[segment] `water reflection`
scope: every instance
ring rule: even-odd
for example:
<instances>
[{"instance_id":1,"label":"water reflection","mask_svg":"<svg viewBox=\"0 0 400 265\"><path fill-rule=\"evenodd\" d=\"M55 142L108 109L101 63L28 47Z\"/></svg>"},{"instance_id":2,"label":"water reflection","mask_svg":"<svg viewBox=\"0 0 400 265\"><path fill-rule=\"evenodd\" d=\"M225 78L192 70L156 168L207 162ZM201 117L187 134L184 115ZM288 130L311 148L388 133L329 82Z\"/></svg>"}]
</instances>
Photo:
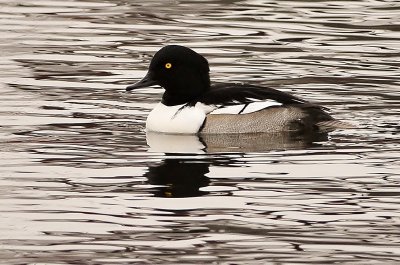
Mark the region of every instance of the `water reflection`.
<instances>
[{"instance_id":1,"label":"water reflection","mask_svg":"<svg viewBox=\"0 0 400 265\"><path fill-rule=\"evenodd\" d=\"M316 133L304 134L292 132L278 133L263 133L241 134L212 134L190 135L162 134L161 133L147 132L146 139L151 151L155 152L174 153L212 153L235 152L262 152L274 150L290 150L307 148L318 145L316 143L328 140L328 133Z\"/></svg>"},{"instance_id":2,"label":"water reflection","mask_svg":"<svg viewBox=\"0 0 400 265\"><path fill-rule=\"evenodd\" d=\"M187 135L169 134L155 133L151 132L147 132L146 137L147 145L151 148L148 150L152 152L173 153L204 153L204 150L206 147L205 143L196 135Z\"/></svg>"},{"instance_id":3,"label":"water reflection","mask_svg":"<svg viewBox=\"0 0 400 265\"><path fill-rule=\"evenodd\" d=\"M160 165L150 166L144 176L148 179L148 183L154 185L162 185L154 193L155 196L160 197L191 197L205 195L209 193L207 192L201 191L200 188L208 186L211 180L206 175L209 171L210 162L202 161L197 158L192 156L186 157L181 155L178 157L174 157L174 154L166 154L166 158L162 161Z\"/></svg>"},{"instance_id":4,"label":"water reflection","mask_svg":"<svg viewBox=\"0 0 400 265\"><path fill-rule=\"evenodd\" d=\"M316 142L326 141L328 138L328 134L308 134L286 133L277 134L265 133L243 134L220 134L186 135L166 134L147 132L146 137L147 143L150 147L149 152L160 152L165 153L165 156L160 164L148 166L148 171L143 175L148 179L147 183L159 186L154 190L154 195L158 197L192 197L205 195L210 193L200 189L209 185L211 180L207 177L210 165L220 165L231 166L235 164L235 160L226 155L223 162L218 159L200 157L199 154L208 153L208 154L219 153L223 154L247 152L262 152L274 150L293 150L314 147L320 145Z\"/></svg>"},{"instance_id":5,"label":"water reflection","mask_svg":"<svg viewBox=\"0 0 400 265\"><path fill-rule=\"evenodd\" d=\"M0 57L0 150L0 251L3 264L203 264L207 263L236 264L400 264L398 233L400 169L399 158L399 9L396 1L278 1L254 0L232 1L125 1L114 0L90 1L17 1L0 1L1 52ZM212 80L219 82L242 82L272 86L329 107L334 117L359 124L360 130L336 131L329 136L215 135L181 137L144 135L144 125L147 114L160 99L161 90L147 89L127 96L122 81L142 77L154 52L166 44L188 45L210 60Z\"/></svg>"}]
</instances>

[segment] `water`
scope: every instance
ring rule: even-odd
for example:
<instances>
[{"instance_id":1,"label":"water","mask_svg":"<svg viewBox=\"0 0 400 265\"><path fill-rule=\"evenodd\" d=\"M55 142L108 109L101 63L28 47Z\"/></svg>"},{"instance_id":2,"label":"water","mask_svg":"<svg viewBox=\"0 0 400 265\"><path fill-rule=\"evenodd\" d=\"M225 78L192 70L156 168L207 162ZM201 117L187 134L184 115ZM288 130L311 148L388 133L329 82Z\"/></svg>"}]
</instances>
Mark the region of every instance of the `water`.
<instances>
[{"instance_id":1,"label":"water","mask_svg":"<svg viewBox=\"0 0 400 265\"><path fill-rule=\"evenodd\" d=\"M0 1L0 69L0 149L1 154L0 197L0 264L190 264L400 264L400 161L399 121L400 109L399 75L400 43L400 4L395 1L144 1ZM329 107L334 117L357 124L358 129L337 131L326 137L293 138L282 135L231 136L212 137L145 135L144 122L153 105L159 101L162 90L146 89L126 94L123 87L143 76L152 54L164 44L186 45L205 55L210 61L213 80L219 82L243 81L275 87Z\"/></svg>"}]
</instances>

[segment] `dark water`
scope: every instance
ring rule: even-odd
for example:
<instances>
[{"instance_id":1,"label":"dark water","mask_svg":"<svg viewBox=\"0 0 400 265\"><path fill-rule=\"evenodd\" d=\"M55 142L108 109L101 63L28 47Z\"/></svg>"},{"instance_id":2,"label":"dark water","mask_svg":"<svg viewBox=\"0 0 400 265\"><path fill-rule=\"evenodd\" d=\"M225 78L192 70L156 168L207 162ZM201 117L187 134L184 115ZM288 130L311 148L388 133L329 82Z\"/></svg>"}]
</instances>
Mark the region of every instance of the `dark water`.
<instances>
[{"instance_id":1,"label":"dark water","mask_svg":"<svg viewBox=\"0 0 400 265\"><path fill-rule=\"evenodd\" d=\"M399 135L400 95L400 4L395 1L87 1L0 1L0 173L0 264L177 264L400 264L400 139ZM207 137L145 135L144 122L154 103L159 101L162 90L146 89L130 94L124 92L124 87L144 74L152 54L166 43L187 45L206 56L210 61L213 81L242 81L273 86L329 107L335 117L358 125L359 129L337 131L325 137L292 138L279 135L262 135Z\"/></svg>"}]
</instances>

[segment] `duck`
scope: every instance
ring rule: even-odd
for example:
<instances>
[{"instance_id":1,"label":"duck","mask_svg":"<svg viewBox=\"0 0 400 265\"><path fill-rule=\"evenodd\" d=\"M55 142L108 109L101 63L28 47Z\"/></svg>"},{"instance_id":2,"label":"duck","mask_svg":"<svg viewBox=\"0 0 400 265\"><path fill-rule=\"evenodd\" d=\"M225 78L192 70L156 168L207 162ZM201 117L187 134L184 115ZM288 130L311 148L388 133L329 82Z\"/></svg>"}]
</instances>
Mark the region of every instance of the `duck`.
<instances>
[{"instance_id":1,"label":"duck","mask_svg":"<svg viewBox=\"0 0 400 265\"><path fill-rule=\"evenodd\" d=\"M165 90L159 103L153 109L149 114L146 121L146 132L152 132L170 134L231 134L244 133L321 132L331 131L338 128L346 127L345 123L335 119L329 114L327 108L300 98L294 95L269 87L250 84L236 83L225 83L211 84L209 63L206 58L188 47L177 45L167 45L158 50L151 59L147 74L140 80L133 84L126 87L126 91L130 91L157 85Z\"/></svg>"}]
</instances>

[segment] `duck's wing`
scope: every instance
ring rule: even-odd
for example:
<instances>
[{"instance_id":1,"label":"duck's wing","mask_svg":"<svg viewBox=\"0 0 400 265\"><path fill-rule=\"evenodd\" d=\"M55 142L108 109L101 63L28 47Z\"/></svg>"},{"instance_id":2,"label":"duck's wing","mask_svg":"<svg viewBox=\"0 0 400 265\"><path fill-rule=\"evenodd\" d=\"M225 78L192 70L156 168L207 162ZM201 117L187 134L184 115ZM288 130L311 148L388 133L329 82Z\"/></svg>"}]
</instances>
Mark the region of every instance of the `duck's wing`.
<instances>
[{"instance_id":1,"label":"duck's wing","mask_svg":"<svg viewBox=\"0 0 400 265\"><path fill-rule=\"evenodd\" d=\"M201 96L197 101L209 106L216 106L210 113L213 114L243 114L250 113L270 107L295 105L307 108L314 108L323 109L319 106L306 101L295 96L275 89L251 85L233 84L222 84L220 85L215 85L208 91Z\"/></svg>"},{"instance_id":2,"label":"duck's wing","mask_svg":"<svg viewBox=\"0 0 400 265\"><path fill-rule=\"evenodd\" d=\"M239 103L250 103L256 100L274 100L277 102L284 104L302 103L306 103L306 101L299 98L290 94L271 88L252 85L236 84L220 84L220 85L211 86L210 90L204 93L200 101L206 104L218 104L231 105Z\"/></svg>"}]
</instances>

